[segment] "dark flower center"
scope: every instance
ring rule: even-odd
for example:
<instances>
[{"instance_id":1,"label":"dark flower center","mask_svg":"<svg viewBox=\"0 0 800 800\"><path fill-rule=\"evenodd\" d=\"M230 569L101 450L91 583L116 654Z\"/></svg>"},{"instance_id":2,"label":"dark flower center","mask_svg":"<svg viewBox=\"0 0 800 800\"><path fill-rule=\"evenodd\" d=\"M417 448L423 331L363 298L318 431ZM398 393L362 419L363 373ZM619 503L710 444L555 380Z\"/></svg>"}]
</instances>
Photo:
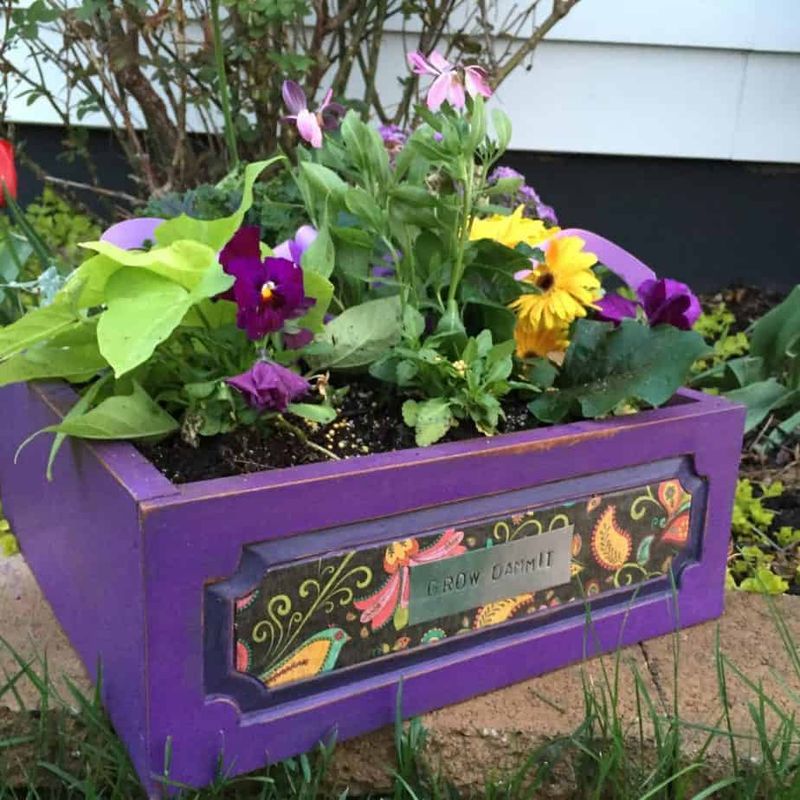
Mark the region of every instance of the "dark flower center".
<instances>
[{"instance_id":1,"label":"dark flower center","mask_svg":"<svg viewBox=\"0 0 800 800\"><path fill-rule=\"evenodd\" d=\"M552 273L548 272L544 272L535 278L535 285L540 289L545 292L551 289L555 283Z\"/></svg>"}]
</instances>

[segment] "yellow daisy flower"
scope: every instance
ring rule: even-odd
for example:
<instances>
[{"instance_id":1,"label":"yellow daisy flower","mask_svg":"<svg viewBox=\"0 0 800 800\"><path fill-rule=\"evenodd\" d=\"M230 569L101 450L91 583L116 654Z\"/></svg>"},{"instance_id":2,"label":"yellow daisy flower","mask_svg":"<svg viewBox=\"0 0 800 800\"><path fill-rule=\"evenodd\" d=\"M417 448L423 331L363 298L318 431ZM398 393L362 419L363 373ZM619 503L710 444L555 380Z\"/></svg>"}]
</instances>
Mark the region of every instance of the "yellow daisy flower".
<instances>
[{"instance_id":1,"label":"yellow daisy flower","mask_svg":"<svg viewBox=\"0 0 800 800\"><path fill-rule=\"evenodd\" d=\"M519 205L511 215L502 215L496 214L484 219L473 219L470 231L470 240L490 239L512 249L520 243L524 243L532 247L554 236L561 230L557 227L546 228L544 223L540 220L523 217L524 205Z\"/></svg>"},{"instance_id":2,"label":"yellow daisy flower","mask_svg":"<svg viewBox=\"0 0 800 800\"><path fill-rule=\"evenodd\" d=\"M576 318L586 316L586 311L601 295L601 283L591 268L598 260L596 255L583 251L585 241L575 235L551 240L545 252L545 263L537 265L524 280L540 289L540 294L522 294L511 305L521 319L525 319L532 330L563 328Z\"/></svg>"},{"instance_id":3,"label":"yellow daisy flower","mask_svg":"<svg viewBox=\"0 0 800 800\"><path fill-rule=\"evenodd\" d=\"M533 328L526 317L519 317L514 330L514 337L516 344L516 353L519 358L527 358L535 356L544 357L549 357L554 360L560 361L559 355L567 349L569 342L567 335L567 327L557 328Z\"/></svg>"}]
</instances>

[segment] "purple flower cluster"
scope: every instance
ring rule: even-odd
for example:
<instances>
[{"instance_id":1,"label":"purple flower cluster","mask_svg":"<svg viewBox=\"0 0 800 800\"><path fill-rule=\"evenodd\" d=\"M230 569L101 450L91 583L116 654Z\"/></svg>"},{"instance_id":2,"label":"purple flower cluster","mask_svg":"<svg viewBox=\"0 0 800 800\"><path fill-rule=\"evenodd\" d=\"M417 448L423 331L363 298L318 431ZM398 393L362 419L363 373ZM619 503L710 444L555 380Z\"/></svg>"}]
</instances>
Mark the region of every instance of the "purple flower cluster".
<instances>
[{"instance_id":1,"label":"purple flower cluster","mask_svg":"<svg viewBox=\"0 0 800 800\"><path fill-rule=\"evenodd\" d=\"M309 382L291 370L271 361L258 360L247 372L228 379L226 383L242 393L249 405L262 411L269 409L280 412L285 411L290 403L308 392L311 388Z\"/></svg>"},{"instance_id":2,"label":"purple flower cluster","mask_svg":"<svg viewBox=\"0 0 800 800\"><path fill-rule=\"evenodd\" d=\"M636 317L639 307L643 310L648 322L652 326L667 324L683 330L690 330L702 311L699 301L686 284L672 279L650 279L642 282L637 289L638 301L631 300L616 294L608 294L597 302L599 319L618 323L623 319Z\"/></svg>"},{"instance_id":3,"label":"purple flower cluster","mask_svg":"<svg viewBox=\"0 0 800 800\"><path fill-rule=\"evenodd\" d=\"M400 126L393 124L386 124L378 127L378 131L389 154L393 158L400 152L407 142L408 136L407 132Z\"/></svg>"},{"instance_id":4,"label":"purple flower cluster","mask_svg":"<svg viewBox=\"0 0 800 800\"><path fill-rule=\"evenodd\" d=\"M493 184L502 179L514 179L521 180L522 184L514 196L508 196L506 201L509 207L515 207L521 203L539 219L550 225L558 225L558 219L552 206L544 203L534 188L525 183L525 177L520 173L512 168L504 166L499 166L489 175L488 182Z\"/></svg>"},{"instance_id":5,"label":"purple flower cluster","mask_svg":"<svg viewBox=\"0 0 800 800\"><path fill-rule=\"evenodd\" d=\"M222 297L237 302L237 326L246 331L250 339L259 340L269 333L281 330L286 320L302 317L315 301L304 294L302 269L289 258L261 257L259 228L255 226L245 226L240 228L220 253L220 262L225 272L235 277L234 286ZM290 252L293 243L285 243Z\"/></svg>"}]
</instances>

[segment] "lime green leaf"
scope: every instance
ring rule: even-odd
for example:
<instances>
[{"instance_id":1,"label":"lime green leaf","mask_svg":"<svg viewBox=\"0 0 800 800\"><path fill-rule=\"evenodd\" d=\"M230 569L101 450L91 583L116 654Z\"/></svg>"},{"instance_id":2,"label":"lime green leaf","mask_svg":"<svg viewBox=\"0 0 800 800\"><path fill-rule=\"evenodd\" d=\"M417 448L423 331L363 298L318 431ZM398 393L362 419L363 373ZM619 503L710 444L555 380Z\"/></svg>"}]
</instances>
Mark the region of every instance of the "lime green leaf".
<instances>
[{"instance_id":1,"label":"lime green leaf","mask_svg":"<svg viewBox=\"0 0 800 800\"><path fill-rule=\"evenodd\" d=\"M257 178L266 168L284 158L284 156L277 156L267 160L253 163L246 167L244 173L242 200L239 208L234 214L220 219L208 221L195 219L183 214L176 218L166 221L157 228L154 235L158 244L164 246L180 240L189 240L209 246L216 252L226 244L241 225L245 215L252 205L253 199L253 187Z\"/></svg>"},{"instance_id":2,"label":"lime green leaf","mask_svg":"<svg viewBox=\"0 0 800 800\"><path fill-rule=\"evenodd\" d=\"M144 362L151 356L158 344L164 341L182 321L192 303L191 295L177 283L144 270L128 267L114 274L108 282L106 290L108 308L102 315L98 323L98 340L100 351L114 370L115 375L119 377Z\"/></svg>"},{"instance_id":3,"label":"lime green leaf","mask_svg":"<svg viewBox=\"0 0 800 800\"><path fill-rule=\"evenodd\" d=\"M107 398L86 413L72 417L67 417L58 425L50 426L44 430L82 438L106 440L145 438L165 435L177 429L179 424L154 401L138 383L134 381L132 394Z\"/></svg>"},{"instance_id":4,"label":"lime green leaf","mask_svg":"<svg viewBox=\"0 0 800 800\"><path fill-rule=\"evenodd\" d=\"M318 404L296 403L288 404L287 411L303 418L322 424L327 424L333 421L337 415L335 410L329 406Z\"/></svg>"},{"instance_id":5,"label":"lime green leaf","mask_svg":"<svg viewBox=\"0 0 800 800\"><path fill-rule=\"evenodd\" d=\"M109 372L97 379L84 393L72 407L65 416L62 423L80 416L84 414L92 405L99 392L111 378L111 373ZM52 481L52 475L54 462L57 455L66 438L66 434L60 432L55 435L49 454L46 470L46 477L48 481Z\"/></svg>"},{"instance_id":6,"label":"lime green leaf","mask_svg":"<svg viewBox=\"0 0 800 800\"><path fill-rule=\"evenodd\" d=\"M559 391L544 394L528 405L531 412L544 422L558 422L571 413L593 418L607 414L623 401L638 400L653 406L661 405L670 398L686 378L693 362L710 350L697 332L685 331L666 325L650 328L633 320L625 320L616 329L609 323L580 320L576 323L572 343L568 349L560 375L555 384Z\"/></svg>"},{"instance_id":7,"label":"lime green leaf","mask_svg":"<svg viewBox=\"0 0 800 800\"><path fill-rule=\"evenodd\" d=\"M70 274L64 286L56 297L55 304L74 306L79 309L93 308L103 304L105 286L110 276L122 268L122 265L105 255L98 254L87 259Z\"/></svg>"},{"instance_id":8,"label":"lime green leaf","mask_svg":"<svg viewBox=\"0 0 800 800\"><path fill-rule=\"evenodd\" d=\"M122 249L103 241L84 243L84 247L95 251L119 265L144 269L169 279L189 290L194 289L208 275L210 267L218 262L216 251L204 244L194 241L183 240L172 243L166 247L156 248L146 252Z\"/></svg>"},{"instance_id":9,"label":"lime green leaf","mask_svg":"<svg viewBox=\"0 0 800 800\"><path fill-rule=\"evenodd\" d=\"M41 341L50 339L67 330L76 327L80 324L80 320L73 309L63 304L57 304L31 310L13 324L0 329L0 359L4 359L21 352Z\"/></svg>"},{"instance_id":10,"label":"lime green leaf","mask_svg":"<svg viewBox=\"0 0 800 800\"><path fill-rule=\"evenodd\" d=\"M321 366L337 368L349 368L367 365L374 361L391 347L399 342L402 330L402 309L399 297L395 296L370 301L347 309L326 325L319 338L323 344L328 344Z\"/></svg>"},{"instance_id":11,"label":"lime green leaf","mask_svg":"<svg viewBox=\"0 0 800 800\"><path fill-rule=\"evenodd\" d=\"M90 378L107 364L100 352L96 341L67 347L60 347L51 345L37 346L0 363L0 386L18 382L40 379L62 378L75 382L82 382Z\"/></svg>"}]
</instances>

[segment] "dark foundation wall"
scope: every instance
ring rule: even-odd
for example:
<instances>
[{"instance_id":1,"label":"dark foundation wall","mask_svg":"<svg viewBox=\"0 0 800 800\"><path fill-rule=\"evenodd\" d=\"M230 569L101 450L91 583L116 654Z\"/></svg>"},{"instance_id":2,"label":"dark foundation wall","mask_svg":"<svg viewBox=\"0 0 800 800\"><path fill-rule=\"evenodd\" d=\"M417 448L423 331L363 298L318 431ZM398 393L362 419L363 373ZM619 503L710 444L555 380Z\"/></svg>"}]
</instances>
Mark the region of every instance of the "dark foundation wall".
<instances>
[{"instance_id":1,"label":"dark foundation wall","mask_svg":"<svg viewBox=\"0 0 800 800\"><path fill-rule=\"evenodd\" d=\"M659 274L688 282L698 291L707 291L738 283L783 289L800 282L800 165L764 165L714 161L568 155L543 155L513 152L503 161L519 170L556 211L563 226L586 228L601 234L630 250Z\"/></svg>"},{"instance_id":2,"label":"dark foundation wall","mask_svg":"<svg viewBox=\"0 0 800 800\"><path fill-rule=\"evenodd\" d=\"M660 274L689 282L698 292L718 289L737 282L784 289L800 281L800 165L765 165L712 161L572 155L546 155L512 151L502 161L524 173L546 201L555 207L563 225L589 229L602 234L633 252ZM69 163L61 158L60 130L41 126L17 126L16 139L25 140L28 153L51 174L79 181L86 180L85 166ZM110 133L90 132L90 144L103 184L109 188L133 192L125 163ZM33 198L42 187L27 170L21 169L20 187L23 203Z\"/></svg>"}]
</instances>

